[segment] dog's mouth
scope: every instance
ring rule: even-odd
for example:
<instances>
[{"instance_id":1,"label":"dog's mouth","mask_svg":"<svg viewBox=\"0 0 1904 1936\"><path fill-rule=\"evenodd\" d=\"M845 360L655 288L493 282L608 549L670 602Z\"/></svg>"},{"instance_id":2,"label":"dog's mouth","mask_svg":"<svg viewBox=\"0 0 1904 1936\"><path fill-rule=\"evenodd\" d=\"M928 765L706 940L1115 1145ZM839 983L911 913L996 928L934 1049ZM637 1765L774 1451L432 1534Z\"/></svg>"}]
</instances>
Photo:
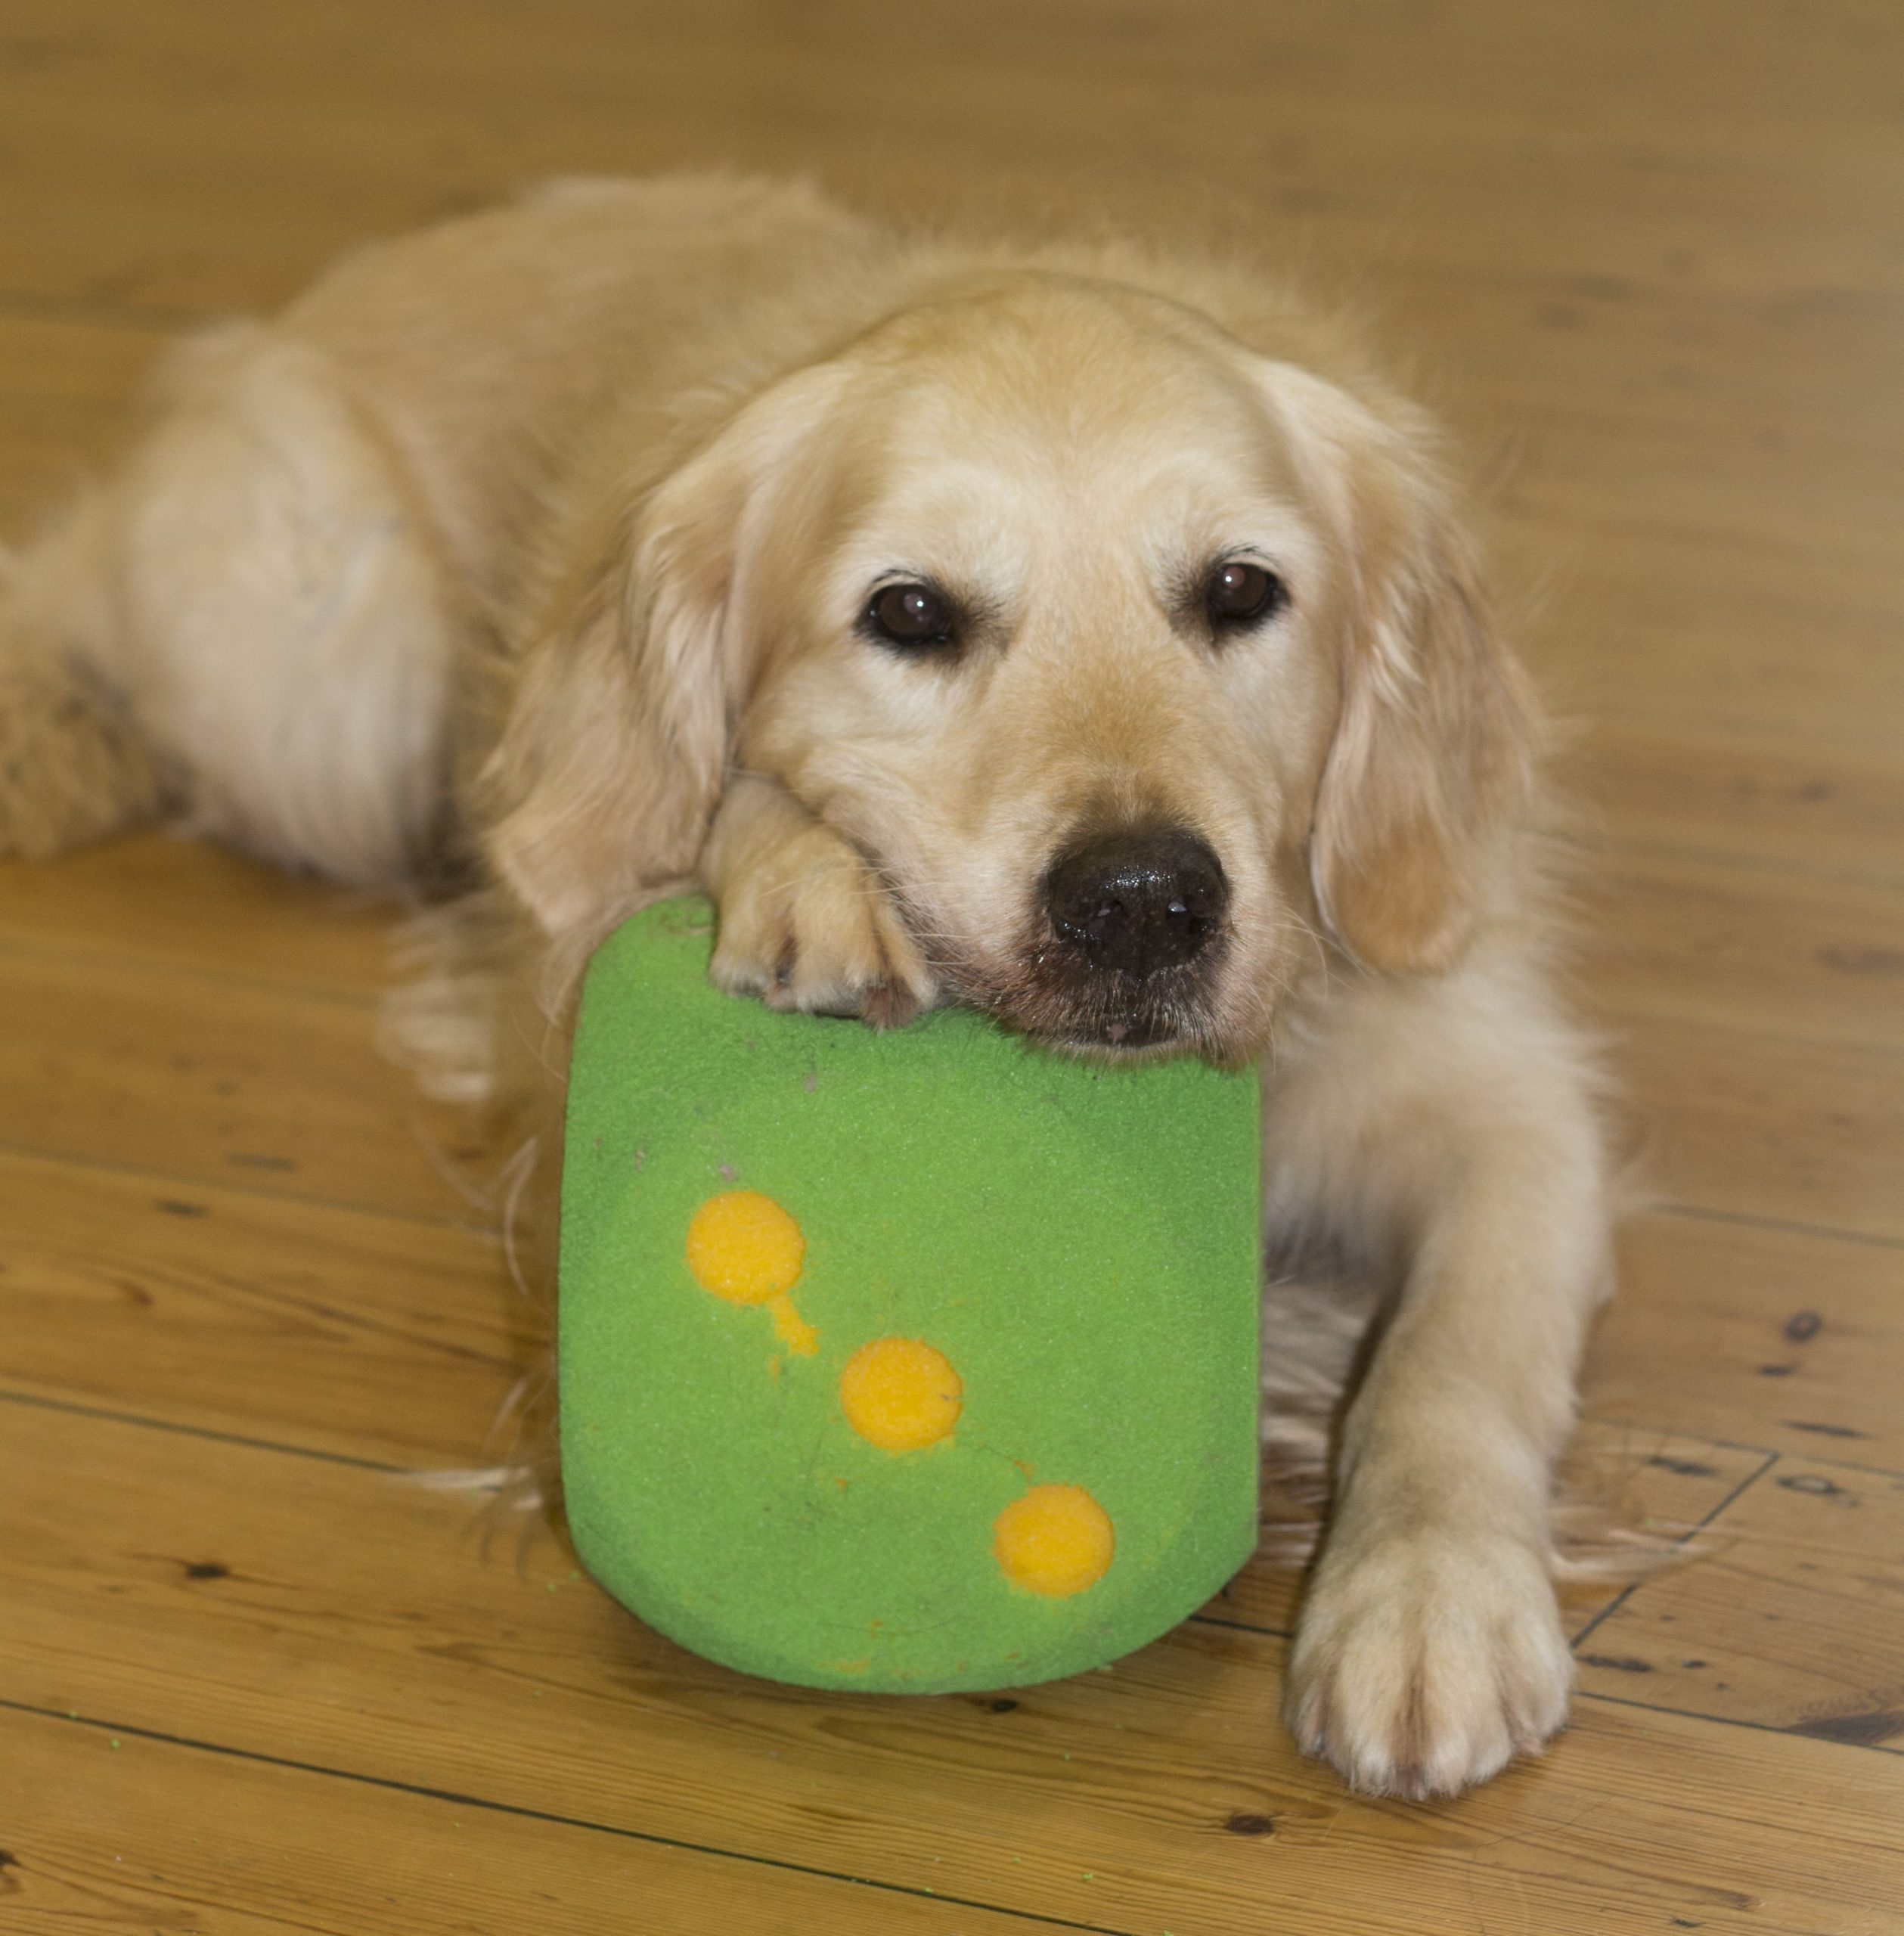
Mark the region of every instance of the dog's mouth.
<instances>
[{"instance_id":1,"label":"dog's mouth","mask_svg":"<svg viewBox=\"0 0 1904 1936\"><path fill-rule=\"evenodd\" d=\"M1007 987L995 991L984 1004L1009 1025L1055 1045L1125 1056L1217 1051L1218 1037L1210 1001L1215 961L1145 976L1080 968L1062 946L1047 944L1024 952L1024 970Z\"/></svg>"},{"instance_id":2,"label":"dog's mouth","mask_svg":"<svg viewBox=\"0 0 1904 1936\"><path fill-rule=\"evenodd\" d=\"M992 1016L1006 1027L1053 1047L1121 1060L1192 1054L1222 1063L1236 1059L1218 1000L1223 966L1231 947L1228 932L1211 938L1194 963L1143 974L1105 968L1075 945L1040 923L1009 949L981 959L939 960L940 971L955 998Z\"/></svg>"}]
</instances>

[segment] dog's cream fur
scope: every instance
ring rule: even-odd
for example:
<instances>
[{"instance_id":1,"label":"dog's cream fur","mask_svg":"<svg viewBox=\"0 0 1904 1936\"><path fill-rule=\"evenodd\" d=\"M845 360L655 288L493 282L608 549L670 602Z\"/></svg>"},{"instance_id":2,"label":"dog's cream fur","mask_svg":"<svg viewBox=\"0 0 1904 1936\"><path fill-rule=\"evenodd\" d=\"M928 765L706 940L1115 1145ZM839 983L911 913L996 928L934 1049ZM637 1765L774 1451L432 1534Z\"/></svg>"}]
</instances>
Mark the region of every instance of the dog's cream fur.
<instances>
[{"instance_id":1,"label":"dog's cream fur","mask_svg":"<svg viewBox=\"0 0 1904 1936\"><path fill-rule=\"evenodd\" d=\"M498 885L529 918L557 1016L593 942L644 898L699 877L721 906L716 978L734 994L892 1022L949 995L1060 1036L1065 1017L1034 975L1039 880L1081 819L1163 815L1196 828L1220 855L1233 890L1221 970L1178 1045L1263 1066L1270 1258L1330 1257L1392 1282L1390 1314L1339 1433L1334 1514L1289 1663L1288 1716L1301 1744L1372 1792L1434 1794L1483 1779L1561 1726L1571 1671L1550 1584L1549 1487L1589 1314L1608 1283L1606 1193L1586 1057L1545 975L1533 714L1519 675L1490 628L1471 554L1423 422L1365 370L1343 337L1259 274L1120 247L974 249L895 240L797 187L702 180L571 185L349 258L273 324L216 330L176 355L136 455L6 572L0 596L0 848L39 855L165 811L257 853L355 881L398 880L442 864ZM898 573L957 588L979 634L957 665L912 662L855 631L870 585ZM1292 594L1280 618L1220 650L1181 617L1183 576L1241 553L1272 564Z\"/></svg>"}]
</instances>

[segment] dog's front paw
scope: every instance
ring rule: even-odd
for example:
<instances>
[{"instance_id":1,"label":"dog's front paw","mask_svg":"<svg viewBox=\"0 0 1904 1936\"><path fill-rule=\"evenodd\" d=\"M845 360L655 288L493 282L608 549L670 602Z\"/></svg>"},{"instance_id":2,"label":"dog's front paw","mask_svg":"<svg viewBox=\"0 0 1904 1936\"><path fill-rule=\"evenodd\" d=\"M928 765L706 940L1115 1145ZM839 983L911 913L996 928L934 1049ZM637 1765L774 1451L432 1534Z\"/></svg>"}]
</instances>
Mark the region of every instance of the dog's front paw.
<instances>
[{"instance_id":1,"label":"dog's front paw","mask_svg":"<svg viewBox=\"0 0 1904 1936\"><path fill-rule=\"evenodd\" d=\"M1289 1670L1285 1711L1300 1748L1329 1761L1355 1789L1415 1799L1456 1792L1494 1776L1515 1754L1535 1752L1564 1723L1573 1669L1546 1567L1537 1550L1509 1538L1465 1539L1426 1533L1393 1537L1332 1561L1325 1554L1304 1606Z\"/></svg>"},{"instance_id":2,"label":"dog's front paw","mask_svg":"<svg viewBox=\"0 0 1904 1936\"><path fill-rule=\"evenodd\" d=\"M876 1027L902 1026L937 998L934 978L891 903L861 856L827 827L812 821L758 852L720 890L718 939L711 968L715 984L730 994L758 997L771 1008L861 1017Z\"/></svg>"}]
</instances>

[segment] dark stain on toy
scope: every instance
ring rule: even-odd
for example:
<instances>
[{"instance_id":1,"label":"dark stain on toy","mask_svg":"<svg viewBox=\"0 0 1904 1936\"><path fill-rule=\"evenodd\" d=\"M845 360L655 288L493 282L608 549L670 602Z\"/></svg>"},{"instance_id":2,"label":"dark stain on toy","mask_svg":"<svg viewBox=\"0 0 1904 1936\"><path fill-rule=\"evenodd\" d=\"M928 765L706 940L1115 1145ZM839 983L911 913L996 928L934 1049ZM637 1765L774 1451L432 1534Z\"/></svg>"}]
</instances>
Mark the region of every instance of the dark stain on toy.
<instances>
[{"instance_id":1,"label":"dark stain on toy","mask_svg":"<svg viewBox=\"0 0 1904 1936\"><path fill-rule=\"evenodd\" d=\"M1004 1713L1016 1711L1021 1704L1018 1700L1008 1697L1000 1697L990 1700L985 1704L990 1712Z\"/></svg>"},{"instance_id":2,"label":"dark stain on toy","mask_svg":"<svg viewBox=\"0 0 1904 1936\"><path fill-rule=\"evenodd\" d=\"M1797 1368L1794 1366L1782 1364L1767 1364L1759 1367L1759 1375L1774 1378L1789 1376Z\"/></svg>"},{"instance_id":3,"label":"dark stain on toy","mask_svg":"<svg viewBox=\"0 0 1904 1936\"><path fill-rule=\"evenodd\" d=\"M1856 1503L1855 1497L1844 1488L1819 1474L1802 1474L1779 1478L1775 1482L1782 1488L1812 1496L1844 1497Z\"/></svg>"},{"instance_id":4,"label":"dark stain on toy","mask_svg":"<svg viewBox=\"0 0 1904 1936\"><path fill-rule=\"evenodd\" d=\"M209 1205L173 1199L157 1199L153 1206L160 1212L180 1218L193 1218L203 1217L210 1215Z\"/></svg>"},{"instance_id":5,"label":"dark stain on toy","mask_svg":"<svg viewBox=\"0 0 1904 1936\"><path fill-rule=\"evenodd\" d=\"M1890 1710L1815 1717L1793 1725L1791 1733L1849 1745L1875 1746L1882 1745L1904 1730L1904 1712Z\"/></svg>"},{"instance_id":6,"label":"dark stain on toy","mask_svg":"<svg viewBox=\"0 0 1904 1936\"><path fill-rule=\"evenodd\" d=\"M1632 1674L1649 1674L1655 1671L1652 1664L1639 1657L1628 1656L1611 1656L1597 1654L1583 1654L1579 1657L1583 1664Z\"/></svg>"},{"instance_id":7,"label":"dark stain on toy","mask_svg":"<svg viewBox=\"0 0 1904 1936\"><path fill-rule=\"evenodd\" d=\"M1800 1432L1848 1439L1860 1439L1870 1436L1868 1433L1855 1429L1834 1424L1796 1420L1785 1420L1782 1422L1788 1429Z\"/></svg>"},{"instance_id":8,"label":"dark stain on toy","mask_svg":"<svg viewBox=\"0 0 1904 1936\"><path fill-rule=\"evenodd\" d=\"M1648 1460L1648 1465L1683 1476L1701 1477L1717 1476L1716 1469L1699 1461L1671 1457L1664 1455L1655 1455Z\"/></svg>"},{"instance_id":9,"label":"dark stain on toy","mask_svg":"<svg viewBox=\"0 0 1904 1936\"><path fill-rule=\"evenodd\" d=\"M1695 1929L1703 1926L1701 1923L1698 1921L1675 1916L1669 1919L1671 1926L1679 1928Z\"/></svg>"},{"instance_id":10,"label":"dark stain on toy","mask_svg":"<svg viewBox=\"0 0 1904 1936\"><path fill-rule=\"evenodd\" d=\"M1805 1343L1818 1335L1822 1326L1822 1319L1819 1313L1811 1311L1802 1311L1794 1314L1786 1323L1783 1328L1784 1336L1794 1343Z\"/></svg>"},{"instance_id":11,"label":"dark stain on toy","mask_svg":"<svg viewBox=\"0 0 1904 1936\"><path fill-rule=\"evenodd\" d=\"M230 1578L230 1568L222 1562L206 1561L184 1563L184 1576L189 1580L217 1580Z\"/></svg>"},{"instance_id":12,"label":"dark stain on toy","mask_svg":"<svg viewBox=\"0 0 1904 1936\"><path fill-rule=\"evenodd\" d=\"M1271 1835L1274 1833L1273 1818L1264 1814L1252 1813L1237 1813L1228 1817L1223 1826L1227 1832L1241 1836L1257 1837Z\"/></svg>"}]
</instances>

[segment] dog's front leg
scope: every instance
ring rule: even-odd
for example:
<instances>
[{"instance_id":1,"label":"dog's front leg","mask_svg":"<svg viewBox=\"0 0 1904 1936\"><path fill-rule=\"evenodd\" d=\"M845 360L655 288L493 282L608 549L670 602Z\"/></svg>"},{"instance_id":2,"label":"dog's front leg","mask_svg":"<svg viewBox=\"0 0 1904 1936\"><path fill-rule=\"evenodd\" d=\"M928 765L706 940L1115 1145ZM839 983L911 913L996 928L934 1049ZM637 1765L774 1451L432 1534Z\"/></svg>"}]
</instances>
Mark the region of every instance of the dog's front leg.
<instances>
[{"instance_id":1,"label":"dog's front leg","mask_svg":"<svg viewBox=\"0 0 1904 1936\"><path fill-rule=\"evenodd\" d=\"M1599 1138L1581 1052L1530 976L1474 974L1410 994L1375 991L1289 1087L1270 1100L1271 1202L1385 1239L1400 1259L1399 1299L1344 1423L1332 1525L1304 1603L1291 1661L1285 1708L1297 1741L1365 1791L1416 1797L1459 1791L1543 1743L1564 1721L1572 1666L1550 1581L1549 1473L1573 1416L1575 1373L1588 1317L1607 1285L1607 1212ZM1289 1158L1278 1185L1279 1137Z\"/></svg>"},{"instance_id":2,"label":"dog's front leg","mask_svg":"<svg viewBox=\"0 0 1904 1936\"><path fill-rule=\"evenodd\" d=\"M890 900L859 853L774 780L752 774L730 780L715 818L700 868L704 883L719 908L718 939L711 968L714 980L730 994L758 997L771 1007L859 1016L876 1026L901 1026L937 998L934 978Z\"/></svg>"}]
</instances>

